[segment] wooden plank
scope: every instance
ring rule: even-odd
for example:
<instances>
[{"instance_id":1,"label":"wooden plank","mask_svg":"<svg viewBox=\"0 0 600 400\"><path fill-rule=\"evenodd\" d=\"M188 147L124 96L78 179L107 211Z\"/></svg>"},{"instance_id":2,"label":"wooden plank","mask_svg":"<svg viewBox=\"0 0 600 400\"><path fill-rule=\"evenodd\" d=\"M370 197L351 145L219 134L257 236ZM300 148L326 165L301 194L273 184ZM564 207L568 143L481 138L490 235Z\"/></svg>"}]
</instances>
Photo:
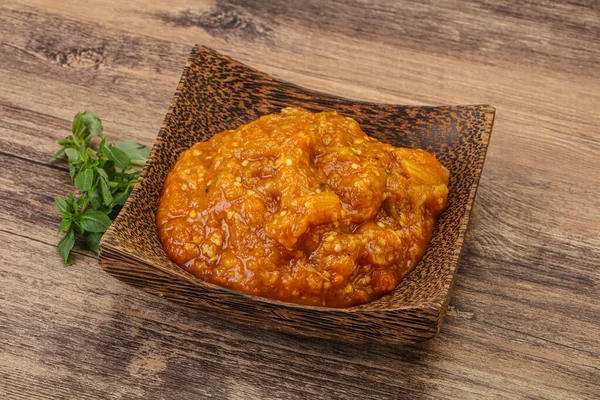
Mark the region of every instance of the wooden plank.
<instances>
[{"instance_id":1,"label":"wooden plank","mask_svg":"<svg viewBox=\"0 0 600 400\"><path fill-rule=\"evenodd\" d=\"M576 380L583 389L592 383L597 372L598 343L591 334L597 325L593 315L598 313L598 307L593 308L593 293L574 292L573 288L553 287L554 296L539 299L537 293L548 288L546 281L553 279L552 268L540 268L534 281L524 282L521 276L508 273L496 274L507 268L506 264L483 259L469 249L463 261L451 312L439 338L423 347L407 348L420 351L414 358L431 356L436 361L426 362L414 377L435 376L449 386L464 374L472 377L471 385L460 386L461 390L483 387L499 395L525 390L522 395L536 393L543 397L561 396L560 387ZM5 156L1 159L0 168L16 172L2 185L12 189L3 194L2 202L9 205L0 215L8 245L13 251L8 255L4 286L13 288L6 295L3 319L7 326L20 326L22 331L29 332L40 324L39 317L24 315L27 303L39 315L38 306L43 307L53 319L60 309L60 316L70 321L71 337L83 337L92 342L103 341L91 326L114 321L114 312L121 313L124 303L135 302L137 313L145 318L156 318L163 324L173 324L172 316L183 312L192 315L180 329L195 330L194 337L234 335L233 342L247 334L261 350L262 358L274 351L283 344L293 353L298 342L316 346L313 355L328 354L328 350L335 349L346 355L329 361L332 369L328 374L333 374L335 364L350 356L345 349L366 349L362 359L352 368L360 372L359 365L380 365L381 360L369 361L366 355L375 348L381 357L388 351L403 353L400 348L385 349L374 346L352 346L307 340L229 325L225 322L216 321L217 327L206 325L202 315L183 309L147 295L111 279L98 268L94 257L82 250L77 250L75 267L64 267L57 254L55 228L59 221L53 209L51 195L63 191L69 178L66 172L22 161L13 156ZM30 260L17 256L26 251L9 243L16 240L40 248L41 253ZM397 359L389 356L380 368L386 368L383 380L401 372L394 368ZM42 342L35 350L46 357L55 358L55 346L35 337ZM91 304L113 302L116 297L120 301L113 309L89 308ZM287 355L278 361L272 359L273 376L286 365ZM525 358L537 366L524 376L521 366ZM469 393L455 392L426 392L441 396L450 395L468 398ZM23 345L6 338L7 345L18 355ZM352 374L347 371L348 376L335 376L339 384L349 384ZM159 342L171 343L171 333L164 331ZM37 233L35 241L22 237L35 229ZM115 360L102 360L97 368L103 369ZM496 362L491 367L487 360L505 357L505 362ZM296 384L310 378L310 374L305 371ZM577 271L573 271L565 280L577 279ZM401 379L392 384L406 385L405 379ZM123 357L131 357L131 351L122 351ZM456 358L445 366L441 361ZM44 288L52 289L50 293L39 292ZM68 371L73 364L61 365ZM382 382L376 381L371 384L377 388ZM144 328L144 322L139 322L138 330ZM240 356L252 358L249 354L241 352ZM533 321L545 321L541 327ZM149 343L159 339L145 338ZM589 279L593 285L598 277ZM84 360L93 356L82 354ZM19 364L18 357L10 363ZM506 386L506 381L513 382L511 387ZM36 175L36 185L30 180ZM192 351L189 357L199 357ZM356 392L361 397L368 392ZM79 321L86 319L85 327ZM419 387L408 385L415 391ZM565 306L563 313L557 313Z\"/></svg>"},{"instance_id":2,"label":"wooden plank","mask_svg":"<svg viewBox=\"0 0 600 400\"><path fill-rule=\"evenodd\" d=\"M224 395L229 389L227 383L236 382L237 398L260 398L273 393L322 396L328 393L334 398L381 396L381 398L399 398L398 394L429 394L436 397L453 397L476 398L480 396L527 395L548 398L562 398L574 395L591 396L595 376L593 359L569 355L566 364L564 351L549 343L460 316L450 316L442 337L421 348L388 348L376 346L351 346L295 338L233 326L227 322L202 320L201 315L166 303L121 284L104 274L92 263L68 267L47 261L55 251L53 246L1 232L2 239L13 248L33 254L28 261L16 256L7 260L16 268L2 275L3 283L11 282L2 313L2 371L23 394L22 382L29 382L28 393L42 398L44 391L50 395L77 390L81 398L131 393L150 398L161 398L157 390L176 390L177 395ZM578 391L562 386L568 382L579 387ZM154 385L147 388L147 378L153 378ZM357 374L364 380L356 383ZM205 383L197 386L198 379Z\"/></svg>"},{"instance_id":3,"label":"wooden plank","mask_svg":"<svg viewBox=\"0 0 600 400\"><path fill-rule=\"evenodd\" d=\"M0 95L2 105L2 123L4 127L22 132L19 136L2 137L2 150L46 162L57 140L67 135L73 115L80 110L93 110L102 116L107 135L125 139L137 140L151 145L157 133L182 70L189 50L184 46L153 40L148 41L126 34L101 37L94 36L93 29L85 29L74 21L52 21L37 14L21 11L3 11L0 18L6 31L28 31L26 35L13 35L2 40L0 48L0 80L3 89ZM81 68L75 67L75 58L81 63L99 56L101 60L99 64ZM31 130L35 128L41 130L37 137Z\"/></svg>"},{"instance_id":4,"label":"wooden plank","mask_svg":"<svg viewBox=\"0 0 600 400\"><path fill-rule=\"evenodd\" d=\"M526 68L559 69L570 74L575 70L598 78L595 65L599 44L600 24L597 17L600 12L600 6L594 2L579 2L567 4L545 0L529 4L525 7L518 4L509 5L486 1L461 2L457 1L414 3L409 2L361 1L344 2L311 0L292 4L284 0L277 0L266 3L257 0L199 1L193 3L183 0L171 0L150 5L140 0L125 2L110 0L90 9L85 3L70 0L59 2L50 0L33 0L25 3L34 4L38 8L76 17L175 41L216 40L233 44L242 41L250 44L250 48L268 45L272 49L288 43L288 51L296 51L304 46L320 51L319 41L326 39L339 45L348 39L371 43L384 43L390 47L406 49L438 55L446 59L476 61L482 64L496 65L505 63ZM303 44L299 42L305 32L310 39ZM236 49L249 55L248 48Z\"/></svg>"}]
</instances>

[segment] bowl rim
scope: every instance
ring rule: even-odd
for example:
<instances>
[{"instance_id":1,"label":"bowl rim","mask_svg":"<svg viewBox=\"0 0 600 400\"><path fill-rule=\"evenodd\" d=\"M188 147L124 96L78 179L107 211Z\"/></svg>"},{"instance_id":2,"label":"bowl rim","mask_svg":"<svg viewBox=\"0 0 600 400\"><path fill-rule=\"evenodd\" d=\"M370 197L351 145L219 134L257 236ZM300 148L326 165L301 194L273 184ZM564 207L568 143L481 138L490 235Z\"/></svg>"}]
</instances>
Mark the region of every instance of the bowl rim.
<instances>
[{"instance_id":1,"label":"bowl rim","mask_svg":"<svg viewBox=\"0 0 600 400\"><path fill-rule=\"evenodd\" d=\"M158 265L145 259L133 256L131 248L116 237L115 231L117 224L113 223L103 236L99 246L99 262L104 267L105 253L109 247L118 248L114 243L129 251L128 256L169 276L184 280L200 288L218 291L229 296L243 296L247 301L263 303L287 309L306 310L336 314L356 313L361 314L371 314L392 313L396 311L425 310L432 310L439 320L445 316L446 302L449 302L451 289L455 281L461 254L464 248L464 242L470 216L483 170L495 119L496 108L488 104L448 105L430 106L408 105L359 100L309 89L263 72L205 46L196 44L189 55L181 77L157 136L154 142L148 159L132 192L115 221L125 218L134 202L143 200L138 198L141 187L147 177L150 163L158 163L158 142L166 139L166 133L175 109L182 98L182 92L188 81L188 73L198 53L203 52L211 53L232 63L239 65L248 70L271 79L279 86L287 87L312 93L317 97L322 97L341 102L348 102L376 107L380 106L409 109L457 109L476 108L482 111L485 116L486 129L482 130L480 142L481 160L476 170L460 220L457 238L451 245L454 249L451 253L452 258L448 261L449 273L438 296L420 302L407 305L400 304L383 308L367 308L372 302L344 308L298 304L251 294L220 286L210 282L204 281L170 261L171 265ZM419 263L408 273L407 277L415 271L429 250L429 246ZM439 233L437 223L432 238ZM398 287L383 297L388 296L398 289ZM160 245L160 251L164 251Z\"/></svg>"}]
</instances>

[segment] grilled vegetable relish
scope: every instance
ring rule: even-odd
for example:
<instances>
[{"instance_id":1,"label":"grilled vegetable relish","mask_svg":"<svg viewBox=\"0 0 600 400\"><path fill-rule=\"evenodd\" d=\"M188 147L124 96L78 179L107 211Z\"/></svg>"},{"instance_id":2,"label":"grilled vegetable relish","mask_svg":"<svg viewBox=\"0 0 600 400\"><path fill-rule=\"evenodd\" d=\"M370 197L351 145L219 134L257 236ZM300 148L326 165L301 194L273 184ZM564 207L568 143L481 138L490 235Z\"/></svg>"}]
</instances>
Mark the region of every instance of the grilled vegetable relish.
<instances>
[{"instance_id":1,"label":"grilled vegetable relish","mask_svg":"<svg viewBox=\"0 0 600 400\"><path fill-rule=\"evenodd\" d=\"M422 150L392 147L366 135L355 120L332 112L313 113L300 108L285 108L278 114L266 115L251 123L214 135L209 141L198 143L182 153L166 179L157 212L158 231L165 252L176 264L205 281L243 292L293 303L333 307L346 307L366 303L391 292L422 258L434 230L437 218L446 206L448 171L430 154Z\"/></svg>"}]
</instances>

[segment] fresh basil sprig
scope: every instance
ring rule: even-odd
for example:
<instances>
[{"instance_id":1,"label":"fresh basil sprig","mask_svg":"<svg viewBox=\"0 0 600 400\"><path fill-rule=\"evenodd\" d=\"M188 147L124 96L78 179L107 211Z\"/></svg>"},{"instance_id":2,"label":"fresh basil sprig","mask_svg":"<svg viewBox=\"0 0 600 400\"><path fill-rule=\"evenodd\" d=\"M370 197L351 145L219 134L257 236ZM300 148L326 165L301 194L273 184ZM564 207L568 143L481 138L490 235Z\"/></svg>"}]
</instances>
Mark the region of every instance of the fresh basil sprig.
<instances>
[{"instance_id":1,"label":"fresh basil sprig","mask_svg":"<svg viewBox=\"0 0 600 400\"><path fill-rule=\"evenodd\" d=\"M72 124L72 134L57 142L63 147L51 157L66 156L72 181L77 191L77 197L71 192L67 198L55 197L56 208L63 218L57 233L65 232L65 236L60 241L58 246L60 254L67 264L71 264L70 253L75 243L76 234L83 236L86 248L98 253L98 245L103 234L108 228L129 196L139 176L139 171L131 171L132 166L143 166L149 155L149 149L144 145L133 142L117 141L111 145L106 143L106 139L103 135L103 124L96 114L87 111L76 114ZM96 150L92 148L91 142L94 135L100 139Z\"/></svg>"}]
</instances>

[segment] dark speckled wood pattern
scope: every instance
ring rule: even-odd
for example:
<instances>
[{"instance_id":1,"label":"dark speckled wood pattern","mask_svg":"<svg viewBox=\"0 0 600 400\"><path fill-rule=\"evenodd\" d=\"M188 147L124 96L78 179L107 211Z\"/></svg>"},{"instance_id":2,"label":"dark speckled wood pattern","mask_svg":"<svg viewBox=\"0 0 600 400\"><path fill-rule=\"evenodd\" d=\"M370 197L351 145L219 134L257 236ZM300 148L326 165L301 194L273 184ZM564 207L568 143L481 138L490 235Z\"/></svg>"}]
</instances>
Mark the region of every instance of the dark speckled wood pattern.
<instances>
[{"instance_id":1,"label":"dark speckled wood pattern","mask_svg":"<svg viewBox=\"0 0 600 400\"><path fill-rule=\"evenodd\" d=\"M430 107L418 107L368 103L340 98L311 91L273 78L207 48L196 46L192 51L167 115L137 186L119 216L104 236L100 245L100 265L109 273L130 284L178 303L200 310L199 317L214 316L241 323L307 336L357 342L400 343L425 340L434 336L439 331L447 306L477 185L482 169L494 118L494 108L486 105ZM162 250L155 224L155 210L165 178L180 153L196 142L206 140L214 134L249 122L265 114L278 112L285 106L300 106L316 112L333 110L356 119L367 134L397 146L421 148L433 153L451 172L448 207L441 217L427 252L422 260L391 294L365 305L343 309L304 306L266 299L237 292L204 282L172 263Z\"/></svg>"}]
</instances>

